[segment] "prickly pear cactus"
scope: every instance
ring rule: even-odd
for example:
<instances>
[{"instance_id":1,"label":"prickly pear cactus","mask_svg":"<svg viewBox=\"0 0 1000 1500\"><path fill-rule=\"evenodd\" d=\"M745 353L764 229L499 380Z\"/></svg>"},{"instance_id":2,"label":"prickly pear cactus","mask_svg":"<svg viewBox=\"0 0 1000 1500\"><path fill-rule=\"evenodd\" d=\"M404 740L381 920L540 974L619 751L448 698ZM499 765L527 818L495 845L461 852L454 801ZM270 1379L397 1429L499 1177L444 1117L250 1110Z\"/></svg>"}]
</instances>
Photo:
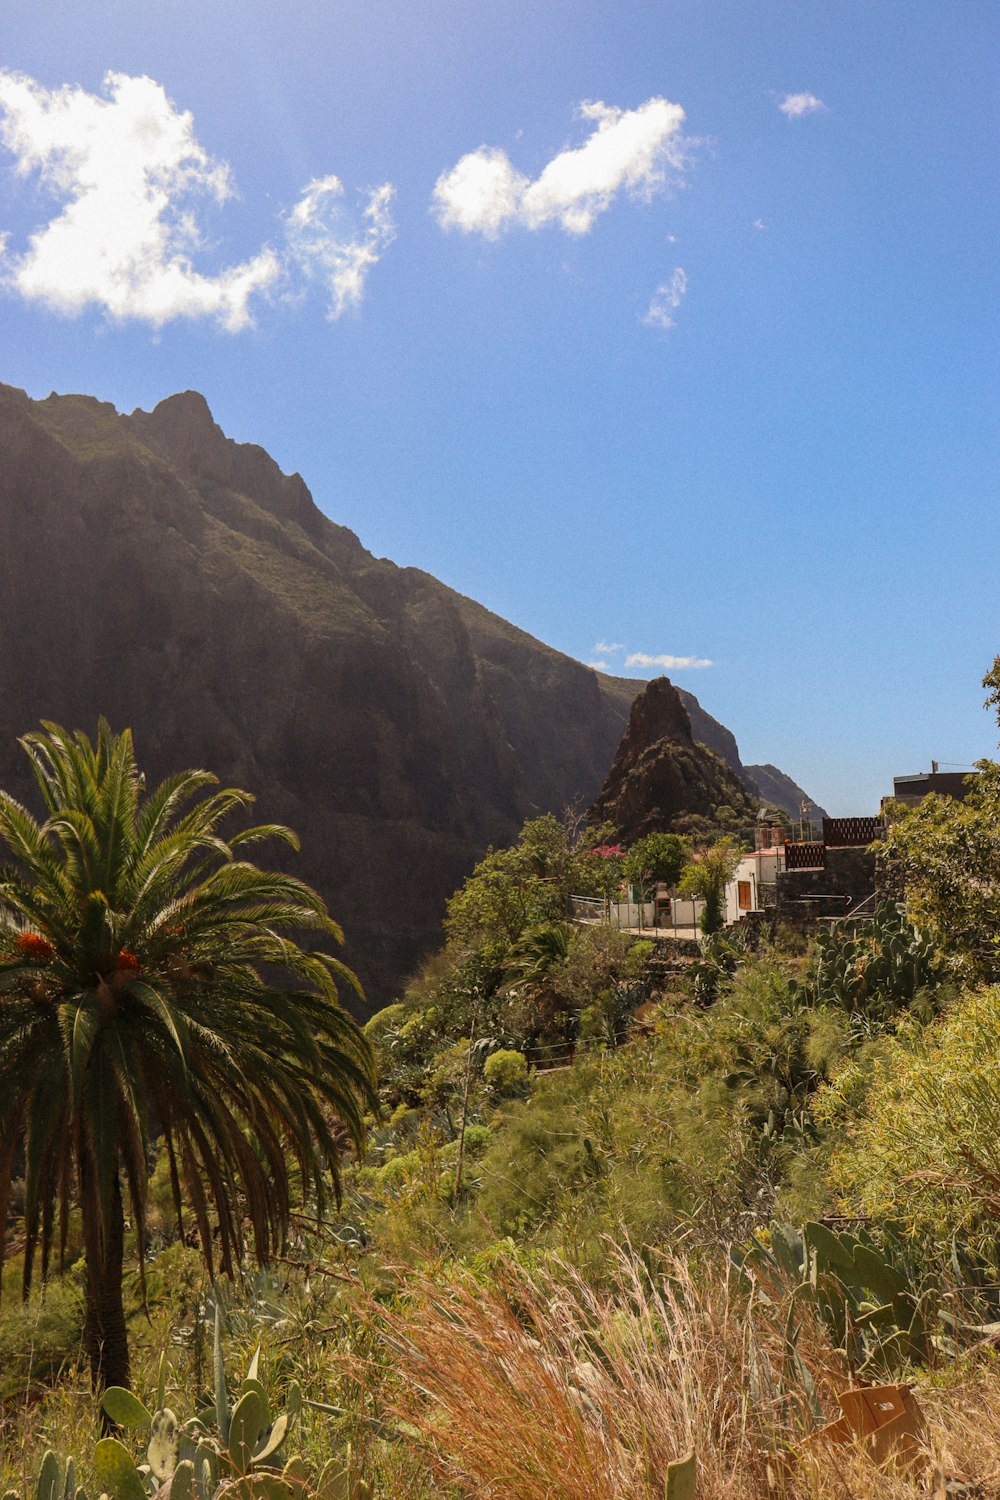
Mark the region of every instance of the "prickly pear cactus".
<instances>
[{"instance_id":1,"label":"prickly pear cactus","mask_svg":"<svg viewBox=\"0 0 1000 1500\"><path fill-rule=\"evenodd\" d=\"M318 1478L315 1489L316 1500L371 1500L373 1490L363 1478L352 1475L352 1448L348 1442L342 1459L332 1459L325 1465Z\"/></svg>"},{"instance_id":2,"label":"prickly pear cactus","mask_svg":"<svg viewBox=\"0 0 1000 1500\"><path fill-rule=\"evenodd\" d=\"M288 1386L284 1411L274 1414L259 1374L260 1350L255 1353L244 1378L232 1395L223 1362L221 1316L217 1309L213 1365L214 1400L210 1408L183 1422L166 1403L168 1369L161 1356L155 1409L151 1411L133 1393L118 1387L107 1388L101 1401L105 1414L121 1427L146 1436L146 1464L138 1469L124 1445L114 1438L102 1439L95 1451L94 1466L106 1500L151 1500L161 1485L169 1483L171 1500L212 1500L222 1488L233 1488L243 1500L372 1500L371 1487L357 1474L349 1446L341 1457L328 1463L317 1479L300 1455L286 1456L284 1449L305 1404L297 1381ZM86 1495L74 1494L72 1466L47 1453L34 1500L86 1500Z\"/></svg>"},{"instance_id":3,"label":"prickly pear cactus","mask_svg":"<svg viewBox=\"0 0 1000 1500\"><path fill-rule=\"evenodd\" d=\"M912 927L899 907L888 901L880 901L872 920L855 932L839 923L819 934L812 980L818 1001L884 1019L914 999L918 990L938 984L942 977L933 942Z\"/></svg>"},{"instance_id":4,"label":"prickly pear cactus","mask_svg":"<svg viewBox=\"0 0 1000 1500\"><path fill-rule=\"evenodd\" d=\"M101 1438L95 1447L93 1461L95 1475L102 1492L110 1496L112 1500L146 1500L147 1489L131 1455L121 1442L112 1437Z\"/></svg>"},{"instance_id":5,"label":"prickly pear cactus","mask_svg":"<svg viewBox=\"0 0 1000 1500\"><path fill-rule=\"evenodd\" d=\"M161 1408L153 1414L150 1425L150 1437L147 1449L147 1460L152 1474L161 1482L171 1478L175 1471L179 1457L179 1437L177 1416L170 1408Z\"/></svg>"},{"instance_id":6,"label":"prickly pear cactus","mask_svg":"<svg viewBox=\"0 0 1000 1500\"><path fill-rule=\"evenodd\" d=\"M884 1376L899 1372L909 1363L926 1363L933 1353L933 1334L938 1320L940 1289L931 1279L917 1277L908 1263L905 1244L887 1232L880 1246L867 1234L836 1231L821 1223L809 1223L800 1231L776 1223L771 1226L768 1247L755 1240L749 1249L735 1257L740 1268L783 1295L811 1302L856 1371Z\"/></svg>"},{"instance_id":7,"label":"prickly pear cactus","mask_svg":"<svg viewBox=\"0 0 1000 1500\"><path fill-rule=\"evenodd\" d=\"M696 1500L696 1461L694 1451L682 1459L668 1464L665 1485L665 1500Z\"/></svg>"},{"instance_id":8,"label":"prickly pear cactus","mask_svg":"<svg viewBox=\"0 0 1000 1500\"><path fill-rule=\"evenodd\" d=\"M35 1489L35 1500L75 1500L76 1493L74 1464L72 1458L61 1458L51 1450L47 1450L44 1455Z\"/></svg>"}]
</instances>

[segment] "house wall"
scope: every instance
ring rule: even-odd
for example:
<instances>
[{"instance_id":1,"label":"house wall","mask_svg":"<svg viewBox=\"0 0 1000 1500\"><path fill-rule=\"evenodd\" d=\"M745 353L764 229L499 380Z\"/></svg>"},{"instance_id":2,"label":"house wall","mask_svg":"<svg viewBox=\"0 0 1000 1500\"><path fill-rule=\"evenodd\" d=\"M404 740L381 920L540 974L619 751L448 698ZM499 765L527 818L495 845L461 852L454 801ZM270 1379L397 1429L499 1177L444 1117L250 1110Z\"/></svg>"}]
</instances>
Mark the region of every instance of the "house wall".
<instances>
[{"instance_id":1,"label":"house wall","mask_svg":"<svg viewBox=\"0 0 1000 1500\"><path fill-rule=\"evenodd\" d=\"M757 892L759 881L759 860L755 854L748 854L742 858L733 879L726 887L725 896L724 921L728 925L732 925L740 919L742 912L738 902L738 884L742 881L751 882L751 908L755 909L758 903Z\"/></svg>"},{"instance_id":2,"label":"house wall","mask_svg":"<svg viewBox=\"0 0 1000 1500\"><path fill-rule=\"evenodd\" d=\"M749 881L751 885L751 909L760 909L762 905L761 887L775 884L775 869L784 869L784 860L781 851L774 853L757 851L743 856L732 881L727 885L725 895L725 921L728 926L739 921L744 912L739 906L738 895L738 885L740 881Z\"/></svg>"},{"instance_id":3,"label":"house wall","mask_svg":"<svg viewBox=\"0 0 1000 1500\"><path fill-rule=\"evenodd\" d=\"M894 778L892 798L907 805L917 805L926 795L933 793L964 801L970 789L967 783L971 773L959 771L925 773L907 777Z\"/></svg>"}]
</instances>

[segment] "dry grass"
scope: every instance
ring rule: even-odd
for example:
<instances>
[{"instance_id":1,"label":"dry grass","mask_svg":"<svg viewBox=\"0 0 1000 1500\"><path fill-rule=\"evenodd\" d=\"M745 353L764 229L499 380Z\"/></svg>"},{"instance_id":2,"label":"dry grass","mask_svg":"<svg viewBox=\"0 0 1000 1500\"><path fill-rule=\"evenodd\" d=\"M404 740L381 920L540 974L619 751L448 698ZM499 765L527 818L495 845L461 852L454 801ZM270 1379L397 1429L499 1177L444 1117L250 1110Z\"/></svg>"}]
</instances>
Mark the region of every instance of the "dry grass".
<instances>
[{"instance_id":1,"label":"dry grass","mask_svg":"<svg viewBox=\"0 0 1000 1500\"><path fill-rule=\"evenodd\" d=\"M393 1377L386 1394L388 1409L418 1436L428 1464L440 1481L477 1500L572 1500L662 1500L667 1463L694 1448L699 1460L699 1496L728 1497L767 1494L767 1453L792 1445L812 1424L801 1384L795 1377L786 1339L773 1317L759 1317L725 1272L696 1280L684 1262L669 1262L653 1277L636 1257L621 1254L611 1289L598 1292L565 1266L531 1275L513 1263L502 1267L489 1287L470 1277L410 1282L399 1310L378 1313L393 1359ZM820 1387L831 1390L844 1377L840 1363L828 1350L815 1349L813 1362Z\"/></svg>"},{"instance_id":2,"label":"dry grass","mask_svg":"<svg viewBox=\"0 0 1000 1500\"><path fill-rule=\"evenodd\" d=\"M693 1275L684 1261L669 1262L653 1277L634 1256L620 1255L612 1288L598 1292L565 1266L538 1275L508 1263L485 1285L471 1275L410 1280L396 1308L372 1310L391 1363L381 1399L444 1492L485 1500L663 1500L666 1465L693 1447L698 1455L698 1500L772 1500L777 1495L813 1500L898 1500L935 1494L934 1473L976 1483L976 1497L1000 1497L1000 1369L988 1368L943 1390L920 1392L929 1423L929 1462L922 1477L878 1472L863 1452L841 1449L780 1463L818 1423L802 1383L805 1366L826 1416L836 1416L835 1393L851 1384L840 1357L815 1327L800 1327L796 1343L804 1364L797 1367L790 1355L784 1311L749 1301L726 1273Z\"/></svg>"}]
</instances>

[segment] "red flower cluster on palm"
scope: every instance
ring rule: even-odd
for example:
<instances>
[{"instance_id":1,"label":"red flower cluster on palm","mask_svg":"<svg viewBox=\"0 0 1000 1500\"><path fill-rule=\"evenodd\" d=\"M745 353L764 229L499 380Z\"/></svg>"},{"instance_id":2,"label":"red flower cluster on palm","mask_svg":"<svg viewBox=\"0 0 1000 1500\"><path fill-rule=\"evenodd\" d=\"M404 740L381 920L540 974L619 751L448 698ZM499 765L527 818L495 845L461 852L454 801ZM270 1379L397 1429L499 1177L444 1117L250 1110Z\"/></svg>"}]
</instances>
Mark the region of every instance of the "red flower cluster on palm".
<instances>
[{"instance_id":1,"label":"red flower cluster on palm","mask_svg":"<svg viewBox=\"0 0 1000 1500\"><path fill-rule=\"evenodd\" d=\"M48 961L54 955L55 949L49 941L38 933L30 932L24 932L17 938L17 947L20 953L26 957L43 961Z\"/></svg>"},{"instance_id":2,"label":"red flower cluster on palm","mask_svg":"<svg viewBox=\"0 0 1000 1500\"><path fill-rule=\"evenodd\" d=\"M137 955L125 949L119 951L115 958L115 966L117 970L137 974L141 973L141 965Z\"/></svg>"}]
</instances>

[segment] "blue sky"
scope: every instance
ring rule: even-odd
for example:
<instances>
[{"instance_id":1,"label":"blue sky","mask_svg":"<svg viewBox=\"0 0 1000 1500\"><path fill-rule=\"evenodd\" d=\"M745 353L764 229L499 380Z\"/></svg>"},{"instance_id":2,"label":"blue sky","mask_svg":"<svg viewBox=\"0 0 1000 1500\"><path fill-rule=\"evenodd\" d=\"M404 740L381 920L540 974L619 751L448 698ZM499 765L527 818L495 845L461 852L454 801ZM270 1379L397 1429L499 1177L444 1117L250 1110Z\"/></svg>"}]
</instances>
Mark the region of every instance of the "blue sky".
<instances>
[{"instance_id":1,"label":"blue sky","mask_svg":"<svg viewBox=\"0 0 1000 1500\"><path fill-rule=\"evenodd\" d=\"M998 378L996 61L1000 24L994 0L642 0L395 0L137 5L121 0L6 0L0 57L0 378L32 393L85 390L130 411L185 387L203 390L222 428L303 474L321 507L378 554L425 569L571 655L643 676L642 657L690 662L667 671L736 733L745 761L775 761L834 812L869 811L895 775L992 754L998 736L979 683L1000 646L997 570Z\"/></svg>"}]
</instances>

